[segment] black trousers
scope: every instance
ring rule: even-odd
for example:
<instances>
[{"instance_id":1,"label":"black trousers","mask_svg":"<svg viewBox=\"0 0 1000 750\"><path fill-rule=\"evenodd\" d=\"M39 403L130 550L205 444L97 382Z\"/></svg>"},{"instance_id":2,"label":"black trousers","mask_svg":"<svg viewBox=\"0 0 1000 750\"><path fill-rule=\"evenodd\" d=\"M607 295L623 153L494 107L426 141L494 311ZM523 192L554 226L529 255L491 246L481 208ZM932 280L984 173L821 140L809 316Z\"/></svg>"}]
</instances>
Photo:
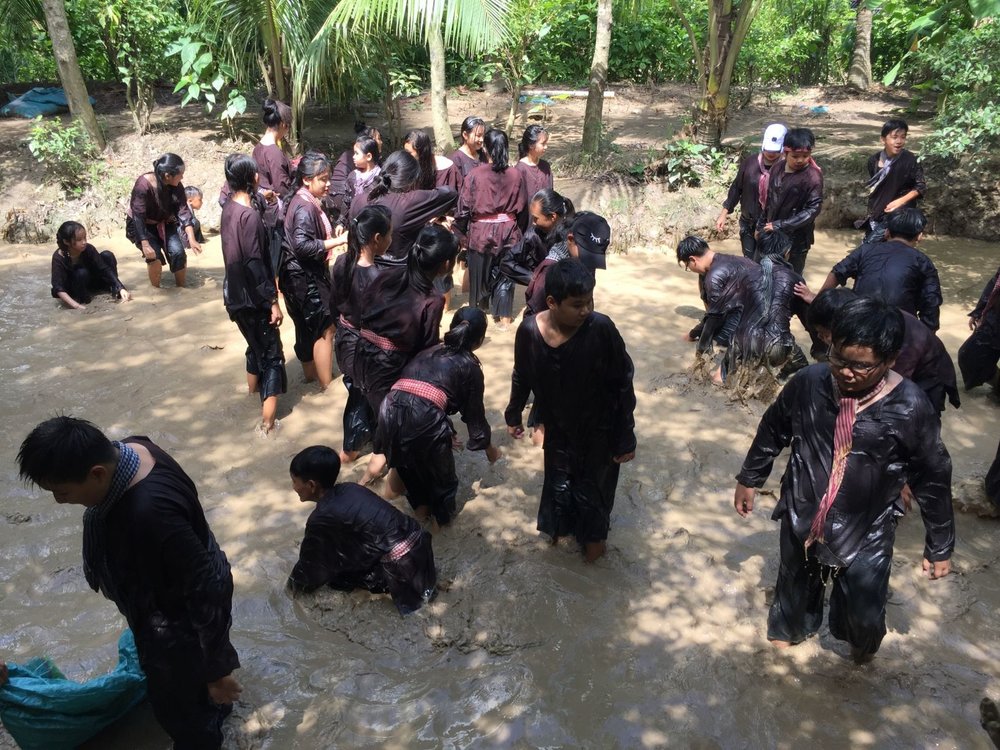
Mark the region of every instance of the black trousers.
<instances>
[{"instance_id":1,"label":"black trousers","mask_svg":"<svg viewBox=\"0 0 1000 750\"><path fill-rule=\"evenodd\" d=\"M269 397L287 393L287 377L282 346L278 328L270 324L270 311L242 310L230 315L248 344L245 355L247 373L258 377L260 398L262 402Z\"/></svg>"},{"instance_id":2,"label":"black trousers","mask_svg":"<svg viewBox=\"0 0 1000 750\"><path fill-rule=\"evenodd\" d=\"M88 304L92 299L94 294L103 293L113 293L112 289L99 277L94 276L87 267L81 263L71 268L68 293L76 301L81 304ZM117 278L117 260L113 253L108 250L100 251L101 258Z\"/></svg>"},{"instance_id":3,"label":"black trousers","mask_svg":"<svg viewBox=\"0 0 1000 750\"><path fill-rule=\"evenodd\" d=\"M747 217L741 216L739 219L739 234L743 256L754 261L756 252L756 240L755 235L756 221Z\"/></svg>"},{"instance_id":4,"label":"black trousers","mask_svg":"<svg viewBox=\"0 0 1000 750\"><path fill-rule=\"evenodd\" d=\"M395 467L406 488L407 501L414 509L426 505L440 525L447 525L456 515L456 500L458 484L453 452L450 442L437 439L419 456L413 456L406 464Z\"/></svg>"},{"instance_id":5,"label":"black trousers","mask_svg":"<svg viewBox=\"0 0 1000 750\"><path fill-rule=\"evenodd\" d=\"M976 329L958 350L958 362L965 386L968 390L988 382L996 375L998 361L1000 361L1000 347L995 337L981 327Z\"/></svg>"},{"instance_id":6,"label":"black trousers","mask_svg":"<svg viewBox=\"0 0 1000 750\"><path fill-rule=\"evenodd\" d=\"M822 622L826 581L831 580L829 623L831 634L837 639L846 641L864 654L872 654L877 651L886 632L885 614L896 524L895 518L890 513L885 522L870 531L862 549L847 568L830 568L819 563L813 547L806 555L803 542L794 535L789 518L782 518L780 537L780 564L774 599L768 615L768 639L799 643L818 632Z\"/></svg>"},{"instance_id":7,"label":"black trousers","mask_svg":"<svg viewBox=\"0 0 1000 750\"><path fill-rule=\"evenodd\" d=\"M606 441L596 440L584 451L578 451L566 444L561 435L553 435L549 429L545 435L544 454L544 478L537 519L537 529L551 537L574 536L580 544L603 541L607 539L620 469L611 459Z\"/></svg>"},{"instance_id":8,"label":"black trousers","mask_svg":"<svg viewBox=\"0 0 1000 750\"><path fill-rule=\"evenodd\" d=\"M178 224L167 224L165 228L165 236L166 242L162 241L155 227L150 227L148 240L155 254L154 259L150 260L142 256L147 264L158 262L162 265L167 265L171 273L176 273L185 269L187 265L187 257L184 242L180 237Z\"/></svg>"},{"instance_id":9,"label":"black trousers","mask_svg":"<svg viewBox=\"0 0 1000 750\"><path fill-rule=\"evenodd\" d=\"M343 382L348 392L348 397L345 405L343 417L343 428L344 436L343 443L345 451L355 451L363 449L372 440L375 423L375 417L368 400L361 388L357 386L349 375L344 374Z\"/></svg>"},{"instance_id":10,"label":"black trousers","mask_svg":"<svg viewBox=\"0 0 1000 750\"><path fill-rule=\"evenodd\" d=\"M284 297L286 309L294 324L295 335L294 352L297 359L303 363L310 363L314 359L313 346L334 323L329 304L328 290L321 289L315 278L303 273L282 272L280 279L280 286Z\"/></svg>"}]
</instances>

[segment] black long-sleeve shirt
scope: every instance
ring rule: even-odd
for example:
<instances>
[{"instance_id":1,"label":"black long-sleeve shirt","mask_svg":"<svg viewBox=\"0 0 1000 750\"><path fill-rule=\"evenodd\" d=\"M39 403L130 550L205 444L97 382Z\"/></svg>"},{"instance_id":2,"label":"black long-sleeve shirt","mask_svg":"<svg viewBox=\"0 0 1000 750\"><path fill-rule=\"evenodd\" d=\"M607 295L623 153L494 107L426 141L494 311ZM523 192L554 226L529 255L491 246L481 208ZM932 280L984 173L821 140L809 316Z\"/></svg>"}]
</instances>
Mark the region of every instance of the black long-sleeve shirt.
<instances>
[{"instance_id":1,"label":"black long-sleeve shirt","mask_svg":"<svg viewBox=\"0 0 1000 750\"><path fill-rule=\"evenodd\" d=\"M115 602L134 632L141 659L169 659L174 642L198 642L201 654L200 676L207 684L229 674L240 664L229 638L233 584L229 563L207 524L195 485L175 460L144 436L125 437L126 444L140 444L149 450L156 463L148 475L124 493L106 518L106 552L109 570L119 597Z\"/></svg>"},{"instance_id":2,"label":"black long-sleeve shirt","mask_svg":"<svg viewBox=\"0 0 1000 750\"><path fill-rule=\"evenodd\" d=\"M933 263L924 253L897 239L883 242L862 245L834 266L832 270L839 284L845 284L848 278L855 278L854 290L860 295L880 297L888 303L916 316L933 331L939 328L939 309L943 301L938 273Z\"/></svg>"},{"instance_id":3,"label":"black long-sleeve shirt","mask_svg":"<svg viewBox=\"0 0 1000 750\"><path fill-rule=\"evenodd\" d=\"M742 304L744 290L759 278L759 266L751 260L741 256L734 256L716 252L711 265L703 277L700 291L706 306L703 329L697 347L698 352L704 352L710 349L713 337L729 312L739 309Z\"/></svg>"},{"instance_id":4,"label":"black long-sleeve shirt","mask_svg":"<svg viewBox=\"0 0 1000 750\"><path fill-rule=\"evenodd\" d=\"M907 481L919 503L926 531L924 557L930 561L949 560L954 547L955 533L951 494L951 459L940 437L940 427L935 410L919 387L904 378L888 394L858 413L853 430L852 446L840 490L827 516L823 543L816 550L821 562L842 567L850 564L874 528L885 522ZM776 520L788 515L796 537L804 543L828 485L833 457L834 427L839 409L829 365L819 364L805 368L790 379L775 402L766 410L736 481L746 487L760 488L765 483L776 457L789 445L791 452L782 482L780 498L771 518Z\"/></svg>"},{"instance_id":5,"label":"black long-sleeve shirt","mask_svg":"<svg viewBox=\"0 0 1000 750\"><path fill-rule=\"evenodd\" d=\"M907 205L913 206L926 193L926 185L923 169L912 152L903 149L892 163L888 174L875 190L869 193L868 202L869 218L879 221L885 221L885 207L889 203L915 189L919 194L918 198ZM882 152L877 152L868 159L866 166L870 178L879 171L878 162Z\"/></svg>"},{"instance_id":6,"label":"black long-sleeve shirt","mask_svg":"<svg viewBox=\"0 0 1000 750\"><path fill-rule=\"evenodd\" d=\"M757 230L762 230L767 223L788 235L792 241L792 254L798 254L807 251L814 242L814 224L822 208L823 196L823 174L817 166L810 164L797 172L785 172L786 159L779 159L770 170L766 204L758 220Z\"/></svg>"},{"instance_id":7,"label":"black long-sleeve shirt","mask_svg":"<svg viewBox=\"0 0 1000 750\"><path fill-rule=\"evenodd\" d=\"M539 414L539 422L545 425L547 436L552 433L560 442L566 442L582 455L588 453L584 447L596 440L607 441L611 457L635 451L634 412L636 402L633 387L633 365L622 338L611 318L593 311L570 339L555 349L546 344L537 326L537 315L523 319L516 333L510 400L504 414L507 426L519 426L529 394L534 391Z\"/></svg>"},{"instance_id":8,"label":"black long-sleeve shirt","mask_svg":"<svg viewBox=\"0 0 1000 750\"><path fill-rule=\"evenodd\" d=\"M284 244L286 251L283 256L284 266L291 270L304 272L318 277L327 275L327 260L328 252L325 246L326 233L319 208L299 195L295 195L290 201L286 211L284 222L285 235Z\"/></svg>"},{"instance_id":9,"label":"black long-sleeve shirt","mask_svg":"<svg viewBox=\"0 0 1000 750\"><path fill-rule=\"evenodd\" d=\"M308 518L298 560L288 580L289 586L295 590L312 591L346 574L361 574L376 567L387 553L397 544L421 529L419 523L368 489L354 483L341 483L326 491Z\"/></svg>"},{"instance_id":10,"label":"black long-sleeve shirt","mask_svg":"<svg viewBox=\"0 0 1000 750\"><path fill-rule=\"evenodd\" d=\"M165 188L167 205L162 205L155 179L151 174L139 176L134 184L130 197L129 212L134 232L138 243L156 235L155 225L161 223L169 224L176 223L182 228L192 225L192 214L188 204L183 184Z\"/></svg>"},{"instance_id":11,"label":"black long-sleeve shirt","mask_svg":"<svg viewBox=\"0 0 1000 750\"><path fill-rule=\"evenodd\" d=\"M777 261L773 264L770 287L766 289L763 282L764 269L758 266L747 279L740 294L742 310L740 321L733 336L733 345L738 347L742 360L762 358L773 346L791 346L796 342L790 330L790 318L796 314L805 325L807 304L794 293L794 285L804 280L787 262Z\"/></svg>"},{"instance_id":12,"label":"black long-sleeve shirt","mask_svg":"<svg viewBox=\"0 0 1000 750\"><path fill-rule=\"evenodd\" d=\"M1000 275L999 269L986 284L974 310L969 314L972 319L978 322L976 333L986 338L1000 348L1000 299L995 299L990 306L990 298Z\"/></svg>"},{"instance_id":13,"label":"black long-sleeve shirt","mask_svg":"<svg viewBox=\"0 0 1000 750\"><path fill-rule=\"evenodd\" d=\"M249 309L260 311L269 310L277 298L269 250L270 242L269 231L259 212L254 208L244 206L230 199L221 211L220 234L225 273L223 288L223 297L226 309L230 314Z\"/></svg>"},{"instance_id":14,"label":"black long-sleeve shirt","mask_svg":"<svg viewBox=\"0 0 1000 750\"><path fill-rule=\"evenodd\" d=\"M741 162L736 176L730 186L727 196L722 205L731 214L739 204L741 217L756 223L762 212L759 200L759 179L762 174L763 157L759 152L747 157Z\"/></svg>"},{"instance_id":15,"label":"black long-sleeve shirt","mask_svg":"<svg viewBox=\"0 0 1000 750\"><path fill-rule=\"evenodd\" d=\"M99 252L93 245L87 244L78 259L79 264L85 266L92 276L101 279L114 295L118 295L121 290L125 288L119 279L109 266L105 263ZM70 277L74 264L68 253L58 248L52 255L51 278L51 296L56 298L60 292L70 293Z\"/></svg>"}]
</instances>

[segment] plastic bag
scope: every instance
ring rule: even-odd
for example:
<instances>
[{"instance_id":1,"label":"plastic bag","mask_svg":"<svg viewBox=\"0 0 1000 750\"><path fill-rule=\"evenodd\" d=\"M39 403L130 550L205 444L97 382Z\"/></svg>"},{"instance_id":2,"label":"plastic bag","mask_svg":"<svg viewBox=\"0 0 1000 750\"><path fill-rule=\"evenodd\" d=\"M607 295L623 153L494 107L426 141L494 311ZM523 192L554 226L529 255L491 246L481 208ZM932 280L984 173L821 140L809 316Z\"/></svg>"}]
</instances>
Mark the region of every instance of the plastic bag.
<instances>
[{"instance_id":1,"label":"plastic bag","mask_svg":"<svg viewBox=\"0 0 1000 750\"><path fill-rule=\"evenodd\" d=\"M66 679L49 658L34 658L22 665L9 664L9 682L0 689L0 721L23 750L71 750L119 719L146 697L146 678L140 666L133 635L130 630L124 630L118 642L119 664L112 673L81 683Z\"/></svg>"}]
</instances>

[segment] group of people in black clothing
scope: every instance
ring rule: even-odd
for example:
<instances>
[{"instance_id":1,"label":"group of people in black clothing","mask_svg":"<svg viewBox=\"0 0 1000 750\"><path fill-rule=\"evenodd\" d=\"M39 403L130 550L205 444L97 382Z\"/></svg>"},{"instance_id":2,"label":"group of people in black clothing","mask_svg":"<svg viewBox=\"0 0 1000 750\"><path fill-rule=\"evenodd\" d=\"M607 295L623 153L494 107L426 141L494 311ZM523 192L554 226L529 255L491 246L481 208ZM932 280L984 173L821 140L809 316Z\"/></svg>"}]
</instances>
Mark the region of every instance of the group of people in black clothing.
<instances>
[{"instance_id":1,"label":"group of people in black clothing","mask_svg":"<svg viewBox=\"0 0 1000 750\"><path fill-rule=\"evenodd\" d=\"M278 329L286 311L295 324L295 353L307 378L326 388L332 381L335 361L347 390L342 449L314 445L299 452L290 464L291 487L302 501L315 503L288 586L293 591L361 588L389 594L401 615L413 612L437 594L431 531L452 521L458 509L453 413L468 426L467 449L484 451L491 464L501 457L485 414L483 370L475 354L486 338L490 315L502 326L513 319L516 285L525 285L525 312L515 336L510 398L503 417L510 437L524 437L523 410L532 401L528 424L545 453L537 526L553 543L574 536L588 562L604 555L620 466L635 457L633 365L612 320L592 309L596 270L605 267L611 231L606 221L556 193L544 154L548 135L537 125L525 130L517 165L509 165L507 135L472 117L462 123L462 146L448 158L433 153L426 133L409 132L404 149L381 159L381 133L360 126L356 144L334 163L313 151L293 163L281 148L292 116L284 103L264 102L265 134L252 153L226 158L221 229L225 307L246 340L247 387L262 398L261 433L271 432L288 379ZM868 162L870 199L863 244L834 267L816 295L801 278L822 202L823 174L811 155L816 140L808 129L768 126L761 151L743 161L718 219L721 230L738 204L742 258L716 252L700 237L688 236L677 247L678 262L698 275L706 316L690 336L703 358L719 343L726 349L713 376L720 382L766 376L785 385L764 415L737 479L733 506L745 518L783 448L792 452L773 519L781 521L780 566L767 637L780 648L799 643L820 630L826 583L831 583L830 629L862 663L877 651L885 632L885 610L896 520L916 500L927 530L923 568L932 579L948 575L954 542L950 460L939 434L945 400L959 405L954 366L936 334L941 293L934 264L917 249L925 218L913 204L926 190L918 161L904 148L907 124L894 119L883 128L883 149ZM241 688L232 673L240 664L229 638L233 584L228 562L205 521L194 484L173 459L143 436L111 442L95 426L70 416L42 422L23 442L18 458L21 475L66 502L84 505L84 557L88 583L116 603L133 630L156 716L181 748L219 747L222 721ZM187 249L200 252L198 228L182 184L183 161L168 153L137 181L130 204L129 235L145 257L154 286L166 264L182 286ZM61 229L53 267L53 294L70 306L99 285L127 300L112 258L98 253L78 224ZM999 281L994 276L972 316L974 334L958 359L970 388L996 375ZM469 301L439 334L460 253L465 257ZM364 486L388 469L388 495L405 494L414 514L408 516ZM373 451L362 483L338 483L341 466ZM794 314L807 326L817 364L811 365L789 329Z\"/></svg>"},{"instance_id":2,"label":"group of people in black clothing","mask_svg":"<svg viewBox=\"0 0 1000 750\"><path fill-rule=\"evenodd\" d=\"M633 370L623 339L610 319L592 310L596 270L605 266L611 236L607 221L555 193L544 153L548 135L540 125L526 128L517 165L508 164L508 136L473 117L462 122L462 147L449 158L434 155L424 132L408 133L405 148L381 160L379 131L361 127L354 147L332 166L325 155L310 151L293 163L281 148L292 116L284 103L264 102L265 133L252 155L234 154L225 159L220 235L225 272L222 300L247 343L245 362L248 387L262 402L261 434L275 429L278 398L288 387L279 327L287 313L295 325L295 351L307 379L328 387L336 364L347 390L343 448L313 445L297 453L290 465L291 486L302 502L313 502L297 561L286 583L291 591L361 588L390 595L400 614L410 614L437 595L431 531L450 523L457 513L459 486L453 450L462 446L449 416L458 413L469 429L466 449L484 452L491 464L501 457L484 409L484 375L475 353L485 342L490 315L502 327L514 317L516 285L526 287L524 320L516 331L510 403L503 414L510 437L523 437L522 412L531 399L530 426L546 457L537 526L554 543L573 536L589 562L604 554L620 466L635 457ZM194 483L168 455L143 436L113 442L88 422L64 415L39 424L23 442L18 459L22 477L53 493L58 501L85 505L84 558L90 584L116 603L132 628L156 717L181 748L219 747L222 720L242 688L232 674L240 663L229 639L233 585L229 565L206 523ZM194 212L185 198L183 160L169 153L137 180L130 205L128 233L146 259L152 284L165 264L183 286L187 250L200 251ZM69 260L72 291L104 282L126 299L111 258L98 255L90 280L74 276L96 250L83 261ZM442 338L440 330L460 250L465 257L470 303L455 313ZM405 494L414 516L407 515L364 486L388 470L387 495ZM338 482L341 466L373 451L362 483ZM337 169L349 157L355 167L334 187ZM74 229L68 242L87 245Z\"/></svg>"}]
</instances>

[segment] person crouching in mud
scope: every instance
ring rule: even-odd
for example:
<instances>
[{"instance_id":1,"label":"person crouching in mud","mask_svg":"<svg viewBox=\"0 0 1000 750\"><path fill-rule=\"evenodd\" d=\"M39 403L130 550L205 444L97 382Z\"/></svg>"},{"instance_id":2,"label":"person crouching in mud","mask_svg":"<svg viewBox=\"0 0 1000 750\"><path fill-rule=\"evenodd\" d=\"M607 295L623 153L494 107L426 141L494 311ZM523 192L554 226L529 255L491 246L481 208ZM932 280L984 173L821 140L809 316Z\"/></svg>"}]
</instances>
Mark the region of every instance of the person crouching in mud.
<instances>
[{"instance_id":1,"label":"person crouching in mud","mask_svg":"<svg viewBox=\"0 0 1000 750\"><path fill-rule=\"evenodd\" d=\"M733 506L744 519L754 510L756 490L764 484L779 453L790 445L792 450L772 519L780 521L780 566L766 637L779 649L800 643L816 633L821 626L825 583L832 580L829 625L833 637L849 642L856 663L868 661L877 651L886 632L885 614L896 524L895 506L907 481L918 501L926 529L923 570L932 580L949 575L955 538L951 491L951 459L941 440L937 412L919 387L890 370L903 342L904 328L901 312L878 300L862 297L844 306L833 320L829 363L808 366L792 377L762 419L737 479Z\"/></svg>"}]
</instances>

